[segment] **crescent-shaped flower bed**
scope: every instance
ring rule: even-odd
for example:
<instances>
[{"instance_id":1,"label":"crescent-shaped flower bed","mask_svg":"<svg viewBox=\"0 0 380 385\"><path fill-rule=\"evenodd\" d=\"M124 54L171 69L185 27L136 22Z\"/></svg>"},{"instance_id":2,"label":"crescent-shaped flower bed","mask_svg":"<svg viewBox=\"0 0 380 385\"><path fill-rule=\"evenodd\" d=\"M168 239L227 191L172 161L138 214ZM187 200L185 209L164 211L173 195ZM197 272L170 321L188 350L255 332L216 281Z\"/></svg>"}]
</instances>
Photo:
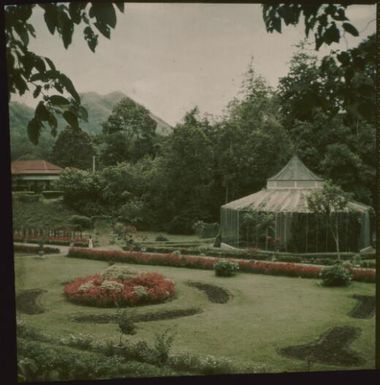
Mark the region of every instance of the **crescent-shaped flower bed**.
<instances>
[{"instance_id":1,"label":"crescent-shaped flower bed","mask_svg":"<svg viewBox=\"0 0 380 385\"><path fill-rule=\"evenodd\" d=\"M67 299L78 304L102 307L120 307L133 306L163 302L175 294L175 285L173 281L157 273L143 273L133 277L122 279L118 279L108 278L102 274L98 274L82 278L78 278L64 286L64 292Z\"/></svg>"},{"instance_id":2,"label":"crescent-shaped flower bed","mask_svg":"<svg viewBox=\"0 0 380 385\"><path fill-rule=\"evenodd\" d=\"M151 253L136 251L128 251L92 249L74 247L69 249L67 257L81 258L108 261L150 265L157 265L212 270L216 262L225 259L216 257L200 256L181 255L162 253ZM229 259L235 262L239 265L239 271L243 272L273 275L298 277L307 278L320 278L320 274L324 266L310 265L295 263L273 262L236 259ZM352 280L372 283L376 282L376 270L367 268L351 268Z\"/></svg>"}]
</instances>

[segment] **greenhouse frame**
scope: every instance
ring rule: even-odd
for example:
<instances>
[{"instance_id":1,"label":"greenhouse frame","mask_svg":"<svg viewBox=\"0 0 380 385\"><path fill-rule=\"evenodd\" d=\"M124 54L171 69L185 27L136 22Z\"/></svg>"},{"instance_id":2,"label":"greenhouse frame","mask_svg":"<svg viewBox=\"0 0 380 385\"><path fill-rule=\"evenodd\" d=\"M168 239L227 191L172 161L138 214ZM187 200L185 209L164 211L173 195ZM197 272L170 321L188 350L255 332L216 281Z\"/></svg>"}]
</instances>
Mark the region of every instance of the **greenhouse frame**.
<instances>
[{"instance_id":1,"label":"greenhouse frame","mask_svg":"<svg viewBox=\"0 0 380 385\"><path fill-rule=\"evenodd\" d=\"M308 207L307 196L317 189L321 189L324 184L324 180L316 175L306 167L296 154L291 159L281 171L267 180L266 187L255 193L228 203L221 207L221 238L222 244L238 248L249 247L271 250L279 250L291 252L336 252L336 245L331 233L328 228L325 218L312 212ZM357 251L370 245L371 241L370 218L371 207L355 201L349 201L345 210L337 213L339 222L340 251ZM245 213L253 212L270 214L273 219L270 229L266 230L265 236L253 239L245 236L245 232L252 234L252 231L242 231Z\"/></svg>"}]
</instances>

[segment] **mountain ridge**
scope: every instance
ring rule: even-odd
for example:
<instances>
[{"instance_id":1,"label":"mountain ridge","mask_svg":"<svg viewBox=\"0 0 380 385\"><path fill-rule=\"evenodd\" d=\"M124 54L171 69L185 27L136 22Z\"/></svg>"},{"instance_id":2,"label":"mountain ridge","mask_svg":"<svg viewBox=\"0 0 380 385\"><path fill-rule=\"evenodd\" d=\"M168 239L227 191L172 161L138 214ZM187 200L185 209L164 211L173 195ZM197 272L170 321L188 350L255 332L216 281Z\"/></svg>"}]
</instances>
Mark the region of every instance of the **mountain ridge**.
<instances>
[{"instance_id":1,"label":"mountain ridge","mask_svg":"<svg viewBox=\"0 0 380 385\"><path fill-rule=\"evenodd\" d=\"M56 139L50 134L50 129L43 130L40 139L41 143L35 147L29 140L27 133L27 127L28 123L34 114L34 108L18 101L10 101L9 106L11 149L12 159L16 159L25 156L39 157L43 159L47 156L46 147L52 147ZM107 120L113 108L122 98L126 97L132 100L138 105L142 106L148 110L150 116L157 124L156 131L158 134L166 136L172 131L173 127L156 115L140 103L135 101L127 95L120 91L115 91L102 95L94 91L80 93L82 104L88 111L88 122L81 121L80 126L83 130L92 135L96 135L102 132L102 123ZM58 117L58 132L64 129L66 123L62 117Z\"/></svg>"}]
</instances>

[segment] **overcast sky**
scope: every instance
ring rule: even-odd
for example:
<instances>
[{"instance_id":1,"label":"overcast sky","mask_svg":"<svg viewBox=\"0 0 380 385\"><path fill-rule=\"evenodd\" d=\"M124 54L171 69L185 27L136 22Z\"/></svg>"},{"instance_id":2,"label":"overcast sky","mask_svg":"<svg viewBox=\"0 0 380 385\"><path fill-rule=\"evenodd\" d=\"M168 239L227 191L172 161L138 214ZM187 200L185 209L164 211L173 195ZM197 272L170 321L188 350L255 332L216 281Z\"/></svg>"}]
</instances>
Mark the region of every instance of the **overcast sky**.
<instances>
[{"instance_id":1,"label":"overcast sky","mask_svg":"<svg viewBox=\"0 0 380 385\"><path fill-rule=\"evenodd\" d=\"M131 3L126 5L124 14L117 12L117 24L109 41L101 35L95 54L90 51L82 36L82 27L75 32L72 45L66 50L57 36L50 35L44 22L42 12L34 12L32 21L36 28L37 38L31 41L30 48L39 54L51 58L59 69L71 78L79 92L94 91L104 95L118 89L144 105L154 113L169 123L174 124L181 120L185 112L198 105L201 112L219 115L231 99L238 95L242 80L252 57L256 72L264 76L270 84L275 87L279 78L287 73L290 59L295 50L294 45L304 38L304 25L283 28L283 34L266 32L260 4L146 4ZM365 29L358 38L347 37L342 43L322 50L321 54L326 54L332 49L354 47L365 37L375 31L375 16L376 10L374 5L356 5L348 8L347 15L360 32ZM33 106L33 100L30 96L16 99Z\"/></svg>"}]
</instances>

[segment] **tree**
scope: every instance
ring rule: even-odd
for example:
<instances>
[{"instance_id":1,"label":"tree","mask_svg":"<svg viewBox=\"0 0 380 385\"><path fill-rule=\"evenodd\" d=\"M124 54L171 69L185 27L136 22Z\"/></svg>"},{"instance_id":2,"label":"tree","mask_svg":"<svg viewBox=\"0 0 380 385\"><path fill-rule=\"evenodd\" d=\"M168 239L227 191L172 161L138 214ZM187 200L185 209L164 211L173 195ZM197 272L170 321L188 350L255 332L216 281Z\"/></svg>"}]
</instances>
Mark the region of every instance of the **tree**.
<instances>
[{"instance_id":1,"label":"tree","mask_svg":"<svg viewBox=\"0 0 380 385\"><path fill-rule=\"evenodd\" d=\"M282 116L281 120L301 158L314 170L322 176L332 179L346 190L355 193L355 198L368 204L373 204L376 198L375 189L375 128L374 119L375 109L365 117L364 110L357 107L364 103L368 103L367 99L361 97L359 92L355 95L350 96L353 90L344 83L344 71L336 63L336 54L327 55L319 65L316 57L305 51L304 45L300 45L298 51L292 58L289 73L280 80L277 94L281 108ZM363 72L356 72L356 88L360 88L359 83L363 85L367 83L374 85L373 71L376 69L370 58ZM361 43L355 50L357 56L361 52L364 57L371 57L375 55L374 47L368 48L368 43L372 37ZM371 100L375 102L374 94L369 93ZM358 114L359 109L363 112Z\"/></svg>"},{"instance_id":2,"label":"tree","mask_svg":"<svg viewBox=\"0 0 380 385\"><path fill-rule=\"evenodd\" d=\"M91 137L85 132L80 129L76 129L68 125L59 135L54 145L51 157L53 162L57 163L60 167L72 167L80 169L91 169L92 165L92 157L96 154L92 144Z\"/></svg>"},{"instance_id":3,"label":"tree","mask_svg":"<svg viewBox=\"0 0 380 385\"><path fill-rule=\"evenodd\" d=\"M322 189L314 190L307 198L308 207L311 211L322 216L326 221L332 235L335 241L338 259L340 261L340 227L339 215L344 211L348 211L349 194L345 193L340 187L335 185L331 181L326 181Z\"/></svg>"},{"instance_id":4,"label":"tree","mask_svg":"<svg viewBox=\"0 0 380 385\"><path fill-rule=\"evenodd\" d=\"M279 111L280 105L273 91L262 77L257 75L252 67L250 67L243 85L241 101L237 99L230 103L226 117L216 128L213 135L215 146L215 156L217 160L217 166L218 178L222 185L225 202L238 198L261 188L265 185L266 179L277 171L289 157L291 150L291 144L287 133L281 124Z\"/></svg>"},{"instance_id":5,"label":"tree","mask_svg":"<svg viewBox=\"0 0 380 385\"><path fill-rule=\"evenodd\" d=\"M144 107L134 102L132 99L125 97L113 108L112 112L107 121L103 123L103 136L104 144L101 153L101 160L106 165L111 165L123 161L130 161L135 162L145 156L154 154L154 143L156 132L155 132L157 124L151 117L148 110Z\"/></svg>"},{"instance_id":6,"label":"tree","mask_svg":"<svg viewBox=\"0 0 380 385\"><path fill-rule=\"evenodd\" d=\"M311 2L313 3L297 3L275 4L267 4L263 5L263 18L268 32L278 31L280 34L282 30L282 20L286 25L297 25L300 21L300 17L303 16L305 27L305 34L307 38L312 31L314 33L315 43L315 49L318 50L323 44L330 45L335 42L339 42L343 33L348 33L354 36L358 36L359 32L349 21L345 14L348 4L324 4Z\"/></svg>"},{"instance_id":7,"label":"tree","mask_svg":"<svg viewBox=\"0 0 380 385\"><path fill-rule=\"evenodd\" d=\"M337 84L336 94L331 93L332 97L337 97L344 101L344 108L350 107L351 111L357 116L374 121L375 101L375 79L376 45L375 34L365 40L356 48L339 52L335 51L333 56L324 58L320 67L322 74L327 67L331 75L331 68L335 69L331 80ZM302 14L304 22L306 38L310 32L314 33L316 51L324 44L329 45L335 42L337 44L346 32L354 36L359 36L359 32L349 21L345 14L348 4L322 4L312 3L269 4L263 6L263 17L268 32L276 31L282 33L282 21L287 25L298 25ZM311 99L305 101L310 104Z\"/></svg>"},{"instance_id":8,"label":"tree","mask_svg":"<svg viewBox=\"0 0 380 385\"><path fill-rule=\"evenodd\" d=\"M101 204L102 200L101 190L101 186L98 175L89 171L72 168L66 168L60 175L58 183L58 188L63 191L65 204L82 214L88 216L102 214L102 208Z\"/></svg>"},{"instance_id":9,"label":"tree","mask_svg":"<svg viewBox=\"0 0 380 385\"><path fill-rule=\"evenodd\" d=\"M210 208L213 199L212 192L210 188L213 182L213 156L212 143L207 133L208 120L200 119L198 109L195 108L185 115L183 123L177 125L168 139L162 151L162 160L160 164L162 179L165 184L161 189L163 218L167 218L169 225L168 230L175 232L191 232L193 223L198 220L210 220Z\"/></svg>"},{"instance_id":10,"label":"tree","mask_svg":"<svg viewBox=\"0 0 380 385\"><path fill-rule=\"evenodd\" d=\"M36 144L45 125L50 126L52 135L56 136L57 126L56 114L61 114L70 126L78 128L78 119L87 120L87 111L81 106L79 95L70 79L58 70L50 58L40 56L29 50L30 38L36 38L35 30L30 20L35 9L39 8L43 10L45 23L51 35L57 33L62 41L65 49L70 46L75 28L84 25L83 35L90 49L95 52L98 42L98 32L110 39L112 29L116 26L116 12L113 3L69 2L71 3L53 3L8 5L5 9L6 56L8 72L8 99L10 100L12 94L22 95L33 87L33 97L39 100L33 116L28 125L28 134L31 141ZM124 12L124 3L115 1L115 5L120 12Z\"/></svg>"}]
</instances>

